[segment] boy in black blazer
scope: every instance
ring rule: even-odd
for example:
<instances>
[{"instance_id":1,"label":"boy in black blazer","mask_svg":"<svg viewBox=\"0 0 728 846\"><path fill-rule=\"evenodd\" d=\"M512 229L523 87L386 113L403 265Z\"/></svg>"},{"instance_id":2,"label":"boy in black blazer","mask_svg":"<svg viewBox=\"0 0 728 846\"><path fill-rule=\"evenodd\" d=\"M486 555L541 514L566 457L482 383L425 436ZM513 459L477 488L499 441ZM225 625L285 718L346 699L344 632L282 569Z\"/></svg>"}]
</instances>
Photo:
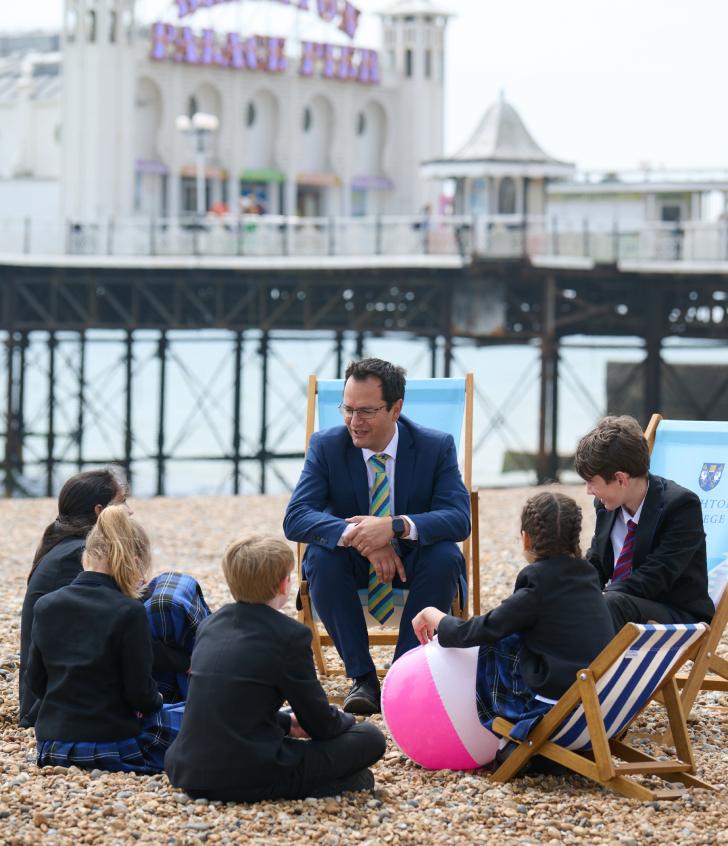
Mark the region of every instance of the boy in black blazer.
<instances>
[{"instance_id":1,"label":"boy in black blazer","mask_svg":"<svg viewBox=\"0 0 728 846\"><path fill-rule=\"evenodd\" d=\"M596 525L587 558L597 570L617 631L627 622L689 623L710 621L715 609L708 593L706 549L700 500L695 494L672 481L649 473L649 450L640 426L632 417L621 416L605 418L579 442L575 458L576 470L586 482L587 492L595 497Z\"/></svg>"},{"instance_id":2,"label":"boy in black blazer","mask_svg":"<svg viewBox=\"0 0 728 846\"><path fill-rule=\"evenodd\" d=\"M351 790L373 789L374 780L369 767L382 757L386 746L383 734L371 723L355 724L355 718L330 705L316 675L310 645L312 636L308 628L280 612L289 594L293 554L283 539L252 535L231 543L224 555L223 572L235 602L222 607L200 625L192 657L189 692L181 731L165 757L165 768L171 782L193 796L226 801L251 801L328 796ZM287 700L293 712L279 710Z\"/></svg>"}]
</instances>

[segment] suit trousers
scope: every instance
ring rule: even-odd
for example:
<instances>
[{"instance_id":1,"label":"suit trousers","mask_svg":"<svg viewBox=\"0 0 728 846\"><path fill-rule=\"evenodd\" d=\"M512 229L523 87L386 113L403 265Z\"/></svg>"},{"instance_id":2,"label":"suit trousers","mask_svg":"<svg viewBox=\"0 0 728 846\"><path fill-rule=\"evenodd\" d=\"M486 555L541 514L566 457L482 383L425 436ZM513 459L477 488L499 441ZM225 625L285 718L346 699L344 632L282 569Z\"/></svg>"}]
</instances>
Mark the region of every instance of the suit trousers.
<instances>
[{"instance_id":1,"label":"suit trousers","mask_svg":"<svg viewBox=\"0 0 728 846\"><path fill-rule=\"evenodd\" d=\"M683 623L694 623L698 621L687 612L677 610L656 601L614 590L605 590L604 595L615 625L615 632L619 632L627 622L643 623L654 622L662 624Z\"/></svg>"},{"instance_id":2,"label":"suit trousers","mask_svg":"<svg viewBox=\"0 0 728 846\"><path fill-rule=\"evenodd\" d=\"M331 637L345 665L347 675L352 678L363 676L375 669L369 650L367 626L357 590L368 587L369 561L349 547L328 548L309 544L304 561L303 570L308 581L314 606ZM464 559L457 545L450 541L442 541L431 545L421 546L417 543L399 542L397 546L408 579L404 583L396 576L392 587L410 590L403 610L398 640L393 660L418 645L411 623L414 616L424 607L433 606L449 613L456 594L459 578L464 572Z\"/></svg>"},{"instance_id":3,"label":"suit trousers","mask_svg":"<svg viewBox=\"0 0 728 846\"><path fill-rule=\"evenodd\" d=\"M187 790L193 798L238 802L251 802L282 799L299 799L337 795L348 788L347 781L353 775L371 766L382 757L386 749L386 741L382 732L369 721L356 724L337 737L326 741L301 740L291 741L302 745L303 755L301 762L289 775L273 784L259 787L247 787L237 786L207 790Z\"/></svg>"}]
</instances>

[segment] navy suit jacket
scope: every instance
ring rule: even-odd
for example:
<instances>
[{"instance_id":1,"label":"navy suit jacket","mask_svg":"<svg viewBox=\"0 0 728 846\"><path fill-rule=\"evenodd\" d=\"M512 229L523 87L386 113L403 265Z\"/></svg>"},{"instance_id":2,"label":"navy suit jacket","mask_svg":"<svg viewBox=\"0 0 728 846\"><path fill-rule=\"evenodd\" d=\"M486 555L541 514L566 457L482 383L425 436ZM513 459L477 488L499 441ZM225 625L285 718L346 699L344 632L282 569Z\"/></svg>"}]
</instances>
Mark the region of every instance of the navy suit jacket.
<instances>
[{"instance_id":1,"label":"navy suit jacket","mask_svg":"<svg viewBox=\"0 0 728 846\"><path fill-rule=\"evenodd\" d=\"M635 535L632 570L628 578L608 584L605 590L622 592L661 603L676 611L684 610L698 621L709 622L714 614L714 607L708 591L706 548L700 501L696 494L668 479L649 474L649 486ZM618 510L607 511L599 499L595 499L596 521L595 531L586 559L597 569L602 587L611 579L614 568L614 556L611 540L611 533Z\"/></svg>"},{"instance_id":2,"label":"navy suit jacket","mask_svg":"<svg viewBox=\"0 0 728 846\"><path fill-rule=\"evenodd\" d=\"M418 426L403 416L398 419L399 438L395 466L393 515L408 515L417 526L419 545L429 545L442 541L462 541L470 534L469 496L460 475L454 441L451 435ZM289 540L335 548L347 525L346 517L369 514L368 479L361 448L355 447L345 425L316 432L311 438L303 470L287 508L284 520L284 533Z\"/></svg>"}]
</instances>

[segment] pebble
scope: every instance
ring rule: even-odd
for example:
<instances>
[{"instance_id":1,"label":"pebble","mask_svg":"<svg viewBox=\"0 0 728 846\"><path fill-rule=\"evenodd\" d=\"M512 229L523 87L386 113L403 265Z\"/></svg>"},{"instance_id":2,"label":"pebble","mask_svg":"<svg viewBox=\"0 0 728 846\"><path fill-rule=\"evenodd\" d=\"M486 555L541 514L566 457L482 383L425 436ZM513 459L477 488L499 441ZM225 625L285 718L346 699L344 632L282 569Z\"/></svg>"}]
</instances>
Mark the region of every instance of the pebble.
<instances>
[{"instance_id":1,"label":"pebble","mask_svg":"<svg viewBox=\"0 0 728 846\"><path fill-rule=\"evenodd\" d=\"M489 842L502 846L568 846L574 844L601 846L652 846L663 843L728 846L723 807L728 803L728 697L724 694L701 695L689 727L702 777L717 788L715 795L688 791L684 800L640 803L607 791L582 778L527 775L507 785L495 785L479 772L431 772L415 766L390 742L384 759L374 766L377 793L326 799L241 805L194 800L170 786L164 774L152 777L57 767L35 768L33 731L17 727L17 662L18 624L29 560L42 530L57 512L50 500L0 500L0 524L3 528L3 555L0 559L0 657L0 760L0 845L17 846L136 846L236 846L243 843L253 846L459 846ZM134 511L155 541L155 568L187 571L201 580L208 602L215 608L230 600L220 570L221 552L232 537L249 529L279 534L287 497L237 497L133 500ZM509 594L522 561L518 531L520 508L532 489L481 491L481 554L483 611L495 605ZM587 549L595 512L582 487L563 486L585 509L582 548ZM643 718L643 729L656 731L663 725L657 709L649 708ZM346 679L334 677L323 682L329 695L341 695L347 688ZM374 655L382 663L392 656L388 648ZM717 652L728 658L728 639L724 638ZM664 755L645 741L644 752ZM386 732L381 716L371 720ZM292 597L285 612L294 614Z\"/></svg>"}]
</instances>

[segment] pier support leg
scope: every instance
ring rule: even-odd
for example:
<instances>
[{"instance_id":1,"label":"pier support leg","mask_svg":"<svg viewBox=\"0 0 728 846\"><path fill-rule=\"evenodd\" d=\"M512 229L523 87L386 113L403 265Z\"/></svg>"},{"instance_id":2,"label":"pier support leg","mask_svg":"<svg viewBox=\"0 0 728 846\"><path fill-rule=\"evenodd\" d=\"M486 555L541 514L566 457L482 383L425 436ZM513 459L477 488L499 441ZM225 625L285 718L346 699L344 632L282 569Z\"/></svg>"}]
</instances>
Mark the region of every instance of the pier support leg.
<instances>
[{"instance_id":1,"label":"pier support leg","mask_svg":"<svg viewBox=\"0 0 728 846\"><path fill-rule=\"evenodd\" d=\"M235 334L235 350L234 365L235 369L234 378L233 437L233 495L240 495L241 431L242 370L243 358L243 332L238 330Z\"/></svg>"},{"instance_id":2,"label":"pier support leg","mask_svg":"<svg viewBox=\"0 0 728 846\"><path fill-rule=\"evenodd\" d=\"M132 460L133 438L132 404L133 372L133 330L127 330L126 337L126 347L125 362L126 374L125 397L125 427L124 450L124 466L127 482L131 487L132 479Z\"/></svg>"},{"instance_id":3,"label":"pier support leg","mask_svg":"<svg viewBox=\"0 0 728 846\"><path fill-rule=\"evenodd\" d=\"M78 407L76 435L77 458L76 463L78 472L82 472L84 465L83 446L85 423L86 399L86 334L84 330L80 330L78 339L79 347L78 392Z\"/></svg>"},{"instance_id":4,"label":"pier support leg","mask_svg":"<svg viewBox=\"0 0 728 846\"><path fill-rule=\"evenodd\" d=\"M539 432L539 442L537 460L537 484L558 480L558 366L559 348L555 324L556 283L554 276L550 275L546 280L543 293L542 313L543 317L541 341L541 370Z\"/></svg>"},{"instance_id":5,"label":"pier support leg","mask_svg":"<svg viewBox=\"0 0 728 846\"><path fill-rule=\"evenodd\" d=\"M46 447L46 496L51 497L54 492L53 487L55 440L55 408L56 404L55 397L56 380L55 353L57 342L55 332L51 331L48 336L48 354L49 358L48 373L48 409Z\"/></svg>"},{"instance_id":6,"label":"pier support leg","mask_svg":"<svg viewBox=\"0 0 728 846\"><path fill-rule=\"evenodd\" d=\"M644 393L645 401L643 425L646 425L653 413L660 412L662 403L661 376L662 362L661 355L662 335L662 297L661 292L653 288L650 294L647 315L648 324L645 338L646 346L646 355L644 371Z\"/></svg>"},{"instance_id":7,"label":"pier support leg","mask_svg":"<svg viewBox=\"0 0 728 846\"><path fill-rule=\"evenodd\" d=\"M261 426L259 455L260 463L260 495L266 494L267 439L268 419L268 393L267 388L268 384L269 344L269 334L267 330L262 333L260 345L260 353L262 365L261 380Z\"/></svg>"},{"instance_id":8,"label":"pier support leg","mask_svg":"<svg viewBox=\"0 0 728 846\"><path fill-rule=\"evenodd\" d=\"M156 458L157 472L156 496L166 496L166 459L165 452L166 395L166 374L167 348L168 344L166 330L161 330L159 339L157 356L159 360L159 384L158 407L157 454Z\"/></svg>"}]
</instances>

